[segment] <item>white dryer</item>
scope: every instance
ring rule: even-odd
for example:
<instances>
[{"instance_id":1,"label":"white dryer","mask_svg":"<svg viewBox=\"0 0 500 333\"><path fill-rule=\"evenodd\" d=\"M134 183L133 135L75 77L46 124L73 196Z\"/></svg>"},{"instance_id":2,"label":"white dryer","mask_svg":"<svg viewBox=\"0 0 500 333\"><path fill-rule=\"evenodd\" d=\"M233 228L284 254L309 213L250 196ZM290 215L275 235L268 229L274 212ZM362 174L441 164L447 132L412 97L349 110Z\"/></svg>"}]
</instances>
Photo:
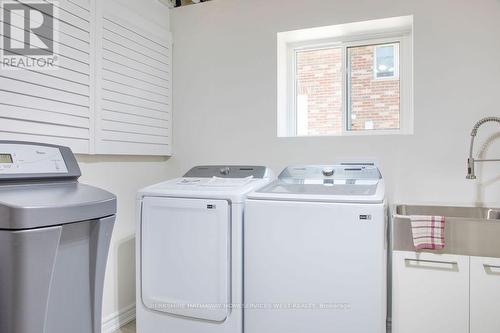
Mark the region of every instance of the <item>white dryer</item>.
<instances>
[{"instance_id":1,"label":"white dryer","mask_svg":"<svg viewBox=\"0 0 500 333\"><path fill-rule=\"evenodd\" d=\"M269 183L273 177L272 172L264 166L199 166L190 170L184 177L164 182L141 190L138 196L139 213L136 242L137 274L136 278L137 316L137 332L145 333L242 333L243 325L241 304L242 300L243 238L242 231L244 203L247 194Z\"/></svg>"},{"instance_id":2,"label":"white dryer","mask_svg":"<svg viewBox=\"0 0 500 333\"><path fill-rule=\"evenodd\" d=\"M244 228L244 271L245 333L386 333L386 259L387 255L386 214L384 183L379 170L374 165L342 164L331 166L305 166L289 167L282 172L277 181L249 195L247 200Z\"/></svg>"}]
</instances>

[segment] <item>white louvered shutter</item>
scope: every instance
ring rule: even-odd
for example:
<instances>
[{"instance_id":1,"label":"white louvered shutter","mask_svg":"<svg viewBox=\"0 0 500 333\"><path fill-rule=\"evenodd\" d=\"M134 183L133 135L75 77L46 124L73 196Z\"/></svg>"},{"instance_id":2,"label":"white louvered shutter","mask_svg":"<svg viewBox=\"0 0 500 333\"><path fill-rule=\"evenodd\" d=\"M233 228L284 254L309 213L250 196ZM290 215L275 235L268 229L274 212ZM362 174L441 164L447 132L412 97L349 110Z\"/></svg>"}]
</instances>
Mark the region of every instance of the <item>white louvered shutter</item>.
<instances>
[{"instance_id":1,"label":"white louvered shutter","mask_svg":"<svg viewBox=\"0 0 500 333\"><path fill-rule=\"evenodd\" d=\"M171 155L172 118L171 107L171 37L167 28L154 24L138 14L112 1L104 2L99 30L101 35L97 66L98 66L97 108L99 112L96 119L96 153L115 154Z\"/></svg>"},{"instance_id":2,"label":"white louvered shutter","mask_svg":"<svg viewBox=\"0 0 500 333\"><path fill-rule=\"evenodd\" d=\"M58 39L54 41L59 67L55 70L18 69L14 70L0 69L0 140L15 140L34 141L59 144L70 146L77 153L91 153L92 140L91 129L92 124L91 117L91 39L90 35L91 25L90 2L86 0L60 0L56 2L57 20L55 25L58 32ZM23 0L17 2L27 4L31 2Z\"/></svg>"}]
</instances>

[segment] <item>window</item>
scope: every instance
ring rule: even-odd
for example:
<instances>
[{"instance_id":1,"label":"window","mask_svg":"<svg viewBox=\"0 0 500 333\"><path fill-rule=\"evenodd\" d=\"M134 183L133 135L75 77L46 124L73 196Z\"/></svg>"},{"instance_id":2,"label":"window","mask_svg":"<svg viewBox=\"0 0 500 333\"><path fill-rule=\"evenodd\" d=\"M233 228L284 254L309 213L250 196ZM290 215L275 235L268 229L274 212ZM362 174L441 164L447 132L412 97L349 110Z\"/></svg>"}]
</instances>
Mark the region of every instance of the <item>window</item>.
<instances>
[{"instance_id":1,"label":"window","mask_svg":"<svg viewBox=\"0 0 500 333\"><path fill-rule=\"evenodd\" d=\"M370 21L288 32L278 34L278 136L326 136L368 134L411 134L413 130L411 16L399 18Z\"/></svg>"},{"instance_id":2,"label":"window","mask_svg":"<svg viewBox=\"0 0 500 333\"><path fill-rule=\"evenodd\" d=\"M348 86L347 94L348 98L347 103L348 112L347 123L347 131L390 130L400 130L400 83L395 64L399 63L399 54L394 51L398 49L398 43L388 44L381 44L356 46L347 48L348 66L347 82Z\"/></svg>"},{"instance_id":3,"label":"window","mask_svg":"<svg viewBox=\"0 0 500 333\"><path fill-rule=\"evenodd\" d=\"M391 79L399 77L399 43L394 44L378 45L374 47L374 62L374 79L380 79L389 78Z\"/></svg>"}]
</instances>

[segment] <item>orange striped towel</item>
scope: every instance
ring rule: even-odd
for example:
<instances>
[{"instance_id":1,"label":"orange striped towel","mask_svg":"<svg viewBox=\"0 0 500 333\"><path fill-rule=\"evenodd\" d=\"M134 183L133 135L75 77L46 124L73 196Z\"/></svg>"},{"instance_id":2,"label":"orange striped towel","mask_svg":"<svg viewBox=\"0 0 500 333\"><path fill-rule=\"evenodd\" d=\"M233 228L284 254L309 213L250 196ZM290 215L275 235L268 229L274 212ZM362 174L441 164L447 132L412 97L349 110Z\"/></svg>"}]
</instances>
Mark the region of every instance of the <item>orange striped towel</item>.
<instances>
[{"instance_id":1,"label":"orange striped towel","mask_svg":"<svg viewBox=\"0 0 500 333\"><path fill-rule=\"evenodd\" d=\"M424 249L428 249L437 250L445 248L445 216L416 216L410 216L414 246L417 250Z\"/></svg>"}]
</instances>

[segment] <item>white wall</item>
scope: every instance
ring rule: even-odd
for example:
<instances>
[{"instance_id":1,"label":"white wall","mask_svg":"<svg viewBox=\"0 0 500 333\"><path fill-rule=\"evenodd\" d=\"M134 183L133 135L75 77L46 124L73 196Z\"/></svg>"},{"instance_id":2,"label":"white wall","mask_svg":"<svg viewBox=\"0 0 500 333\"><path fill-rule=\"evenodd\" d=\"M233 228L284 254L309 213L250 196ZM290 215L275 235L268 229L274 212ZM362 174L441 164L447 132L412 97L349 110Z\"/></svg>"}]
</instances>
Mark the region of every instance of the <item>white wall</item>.
<instances>
[{"instance_id":1,"label":"white wall","mask_svg":"<svg viewBox=\"0 0 500 333\"><path fill-rule=\"evenodd\" d=\"M475 121L486 115L500 116L500 39L500 0L421 0L215 0L200 5L178 8L171 11L171 27L174 38L174 156L171 162L172 171L178 173L196 164L211 163L252 163L269 165L277 172L287 165L297 163L327 163L356 158L376 159L380 163L392 201L411 203L435 202L457 204L483 203L500 206L500 163L477 168L480 181L465 181L470 128ZM414 16L415 135L409 136L338 137L314 138L276 138L276 32L411 14ZM490 125L480 132L479 147L490 134L495 134L487 155L500 157L500 126Z\"/></svg>"},{"instance_id":2,"label":"white wall","mask_svg":"<svg viewBox=\"0 0 500 333\"><path fill-rule=\"evenodd\" d=\"M116 194L118 199L118 212L110 246L104 287L103 310L103 321L107 321L115 319L119 312L129 309L135 305L135 234L136 212L135 200L137 191L145 186L165 180L172 176L168 169L168 163L166 158L156 157L106 156L97 156L79 155L78 159L82 173L81 182L97 186Z\"/></svg>"},{"instance_id":3,"label":"white wall","mask_svg":"<svg viewBox=\"0 0 500 333\"><path fill-rule=\"evenodd\" d=\"M103 312L103 320L113 323L119 313L135 306L135 234L136 212L135 201L137 190L144 187L178 175L174 175L169 172L168 159L163 157L127 156L99 156L79 155L78 159L82 173L81 182L97 186L116 194L118 199L118 212L110 247L104 287ZM169 10L155 0L114 0L127 6L148 19L166 27L169 27Z\"/></svg>"}]
</instances>

